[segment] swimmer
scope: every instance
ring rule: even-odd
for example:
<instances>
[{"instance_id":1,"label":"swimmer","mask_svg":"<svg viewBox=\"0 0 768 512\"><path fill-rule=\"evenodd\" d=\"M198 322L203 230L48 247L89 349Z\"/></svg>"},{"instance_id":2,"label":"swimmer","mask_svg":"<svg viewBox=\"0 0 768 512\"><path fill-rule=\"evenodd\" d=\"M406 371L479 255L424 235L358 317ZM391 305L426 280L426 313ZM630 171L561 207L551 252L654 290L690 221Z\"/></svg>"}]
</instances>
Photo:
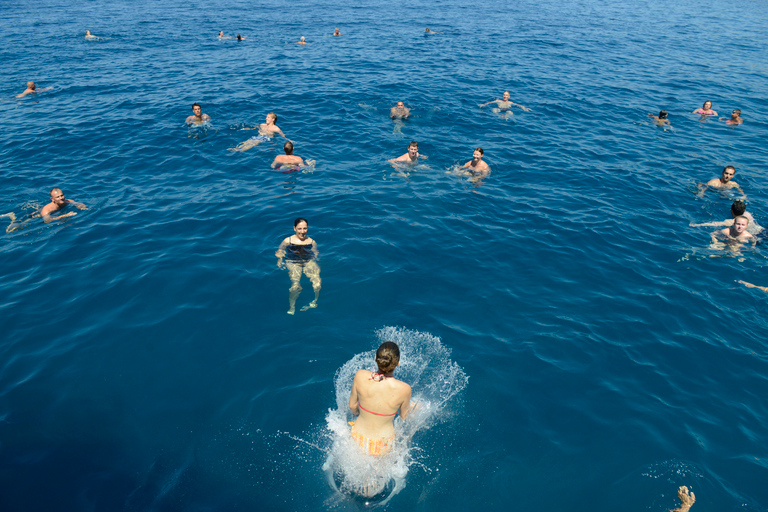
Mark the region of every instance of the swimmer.
<instances>
[{"instance_id":1,"label":"swimmer","mask_svg":"<svg viewBox=\"0 0 768 512\"><path fill-rule=\"evenodd\" d=\"M737 281L737 282L744 285L749 288L756 288L768 293L768 287L760 286L740 280Z\"/></svg>"},{"instance_id":2,"label":"swimmer","mask_svg":"<svg viewBox=\"0 0 768 512\"><path fill-rule=\"evenodd\" d=\"M425 33L426 34L438 34L438 32L433 31L428 28L426 28Z\"/></svg>"},{"instance_id":3,"label":"swimmer","mask_svg":"<svg viewBox=\"0 0 768 512\"><path fill-rule=\"evenodd\" d=\"M658 116L654 116L654 115L649 113L648 116L649 117L653 118L658 125L662 126L667 125L671 126L670 122L667 118L669 113L665 110L661 110Z\"/></svg>"},{"instance_id":4,"label":"swimmer","mask_svg":"<svg viewBox=\"0 0 768 512\"><path fill-rule=\"evenodd\" d=\"M316 307L321 287L320 268L317 263L318 253L316 242L307 236L308 224L305 218L297 218L294 223L295 234L284 239L275 254L277 258L277 268L287 268L292 285L289 290L289 309L287 313L291 315L295 315L295 303L301 291L300 280L302 273L310 279L315 293L315 299L300 310L303 311Z\"/></svg>"},{"instance_id":5,"label":"swimmer","mask_svg":"<svg viewBox=\"0 0 768 512\"><path fill-rule=\"evenodd\" d=\"M223 32L224 31L219 31L218 36L216 36L220 39L222 39L226 38L226 37Z\"/></svg>"},{"instance_id":6,"label":"swimmer","mask_svg":"<svg viewBox=\"0 0 768 512\"><path fill-rule=\"evenodd\" d=\"M755 241L755 237L746 230L750 220L744 216L738 216L734 219L734 223L730 227L712 232L711 237L713 245L718 243L718 237L725 237L725 242L730 243L737 242L741 244L746 242Z\"/></svg>"},{"instance_id":7,"label":"swimmer","mask_svg":"<svg viewBox=\"0 0 768 512\"><path fill-rule=\"evenodd\" d=\"M237 34L236 39L237 37L237 41L241 41L246 40L246 38L241 36L240 34Z\"/></svg>"},{"instance_id":8,"label":"swimmer","mask_svg":"<svg viewBox=\"0 0 768 512\"><path fill-rule=\"evenodd\" d=\"M349 410L358 418L352 423L351 436L366 454L380 457L393 450L395 441L394 418L399 411L401 420L405 420L412 411L416 409L416 404L411 405L412 390L410 385L394 378L393 374L400 362L400 348L392 341L386 341L377 348L375 359L378 370L374 372L367 370L358 370L354 378L349 400Z\"/></svg>"},{"instance_id":9,"label":"swimmer","mask_svg":"<svg viewBox=\"0 0 768 512\"><path fill-rule=\"evenodd\" d=\"M726 124L735 125L740 125L743 123L743 119L740 117L741 113L741 109L734 109L732 112L732 116L730 119L722 117L721 116L720 121L724 121Z\"/></svg>"},{"instance_id":10,"label":"swimmer","mask_svg":"<svg viewBox=\"0 0 768 512\"><path fill-rule=\"evenodd\" d=\"M206 114L202 114L201 107L197 102L192 105L193 115L187 117L185 121L187 125L196 124L201 124L205 122L210 121L210 116Z\"/></svg>"},{"instance_id":11,"label":"swimmer","mask_svg":"<svg viewBox=\"0 0 768 512\"><path fill-rule=\"evenodd\" d=\"M20 98L33 93L44 92L53 89L53 87L49 87L44 89L37 90L36 85L33 81L29 81L26 85L26 90L16 96L16 98Z\"/></svg>"},{"instance_id":12,"label":"swimmer","mask_svg":"<svg viewBox=\"0 0 768 512\"><path fill-rule=\"evenodd\" d=\"M259 135L242 142L234 148L229 148L228 151L245 151L263 142L269 141L278 134L285 137L284 133L282 131L276 124L277 117L275 113L271 112L266 115L266 122L259 125L258 129ZM245 128L249 130L253 128Z\"/></svg>"},{"instance_id":13,"label":"swimmer","mask_svg":"<svg viewBox=\"0 0 768 512\"><path fill-rule=\"evenodd\" d=\"M89 30L86 30L85 39L88 40L97 40L98 38L98 37L91 34Z\"/></svg>"},{"instance_id":14,"label":"swimmer","mask_svg":"<svg viewBox=\"0 0 768 512\"><path fill-rule=\"evenodd\" d=\"M743 191L737 183L731 179L735 176L735 168L732 166L726 166L724 169L720 178L715 178L709 181L705 184L699 183L699 196L703 196L704 193L707 187L714 188L720 190L725 190L733 188L737 189L742 195L744 199L746 196Z\"/></svg>"},{"instance_id":15,"label":"swimmer","mask_svg":"<svg viewBox=\"0 0 768 512\"><path fill-rule=\"evenodd\" d=\"M530 109L526 107L516 103L510 101L510 94L508 90L504 92L501 100L498 99L482 104L477 105L482 108L492 103L496 103L498 107L493 109L493 112L498 113L503 113L503 118L513 114L511 111L511 106L517 106L526 111L530 111Z\"/></svg>"},{"instance_id":16,"label":"swimmer","mask_svg":"<svg viewBox=\"0 0 768 512\"><path fill-rule=\"evenodd\" d=\"M689 493L689 489L685 486L679 487L677 495L681 502L679 507L671 510L671 512L688 512L689 510L695 502L695 494L692 492Z\"/></svg>"},{"instance_id":17,"label":"swimmer","mask_svg":"<svg viewBox=\"0 0 768 512\"><path fill-rule=\"evenodd\" d=\"M335 30L332 36L340 36L342 35L339 30L339 28L335 28Z\"/></svg>"},{"instance_id":18,"label":"swimmer","mask_svg":"<svg viewBox=\"0 0 768 512\"><path fill-rule=\"evenodd\" d=\"M303 166L304 162L302 158L294 155L293 154L294 147L292 141L287 141L284 146L285 155L277 155L271 165L272 168L279 168L283 166L291 167L296 166Z\"/></svg>"},{"instance_id":19,"label":"swimmer","mask_svg":"<svg viewBox=\"0 0 768 512\"><path fill-rule=\"evenodd\" d=\"M402 101L398 101L396 106L392 107L390 115L392 119L403 119L409 117L410 113L410 109L406 107Z\"/></svg>"},{"instance_id":20,"label":"swimmer","mask_svg":"<svg viewBox=\"0 0 768 512\"><path fill-rule=\"evenodd\" d=\"M53 188L50 192L51 203L44 206L40 211L32 214L29 220L39 217L42 217L45 223L59 220L76 215L78 212L69 212L65 214L53 217L51 214L71 204L81 210L87 209L85 205L74 201L70 199L66 199L61 189L57 188ZM11 233L21 228L26 222L17 223L16 215L12 212L6 214L0 215L0 218L4 217L8 217L11 221L9 225L6 229L6 233Z\"/></svg>"},{"instance_id":21,"label":"swimmer","mask_svg":"<svg viewBox=\"0 0 768 512\"><path fill-rule=\"evenodd\" d=\"M694 227L713 226L711 227L720 226L730 226L734 224L734 219L738 216L745 216L749 221L747 231L753 235L759 234L763 229L754 219L754 218L750 212L746 211L746 204L740 200L736 200L731 207L732 218L722 221L718 221L698 224L690 223L689 226Z\"/></svg>"},{"instance_id":22,"label":"swimmer","mask_svg":"<svg viewBox=\"0 0 768 512\"><path fill-rule=\"evenodd\" d=\"M473 159L465 164L461 169L468 169L471 176L480 177L480 178L485 177L490 173L490 168L482 159L484 152L482 148L479 147L474 150Z\"/></svg>"},{"instance_id":23,"label":"swimmer","mask_svg":"<svg viewBox=\"0 0 768 512\"><path fill-rule=\"evenodd\" d=\"M303 45L310 44L305 41L305 37L303 36L301 36L299 41L294 43L287 43L290 44L294 44Z\"/></svg>"},{"instance_id":24,"label":"swimmer","mask_svg":"<svg viewBox=\"0 0 768 512\"><path fill-rule=\"evenodd\" d=\"M712 110L712 102L708 100L704 102L702 109L700 107L691 113L702 115L700 116L716 116L718 115L716 111Z\"/></svg>"},{"instance_id":25,"label":"swimmer","mask_svg":"<svg viewBox=\"0 0 768 512\"><path fill-rule=\"evenodd\" d=\"M420 158L426 159L427 157L420 154L418 150L419 148L417 141L411 141L409 144L407 153L397 158L388 160L392 164L402 163L413 164L417 163Z\"/></svg>"}]
</instances>

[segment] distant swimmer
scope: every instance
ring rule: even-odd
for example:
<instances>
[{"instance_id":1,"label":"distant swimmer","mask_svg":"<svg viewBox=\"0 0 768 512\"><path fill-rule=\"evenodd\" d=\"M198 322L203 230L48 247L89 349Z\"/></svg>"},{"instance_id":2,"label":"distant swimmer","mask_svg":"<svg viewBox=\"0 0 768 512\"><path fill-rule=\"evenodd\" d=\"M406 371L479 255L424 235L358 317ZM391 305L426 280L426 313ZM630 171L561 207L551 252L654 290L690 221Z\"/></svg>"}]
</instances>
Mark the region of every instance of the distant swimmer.
<instances>
[{"instance_id":1,"label":"distant swimmer","mask_svg":"<svg viewBox=\"0 0 768 512\"><path fill-rule=\"evenodd\" d=\"M700 116L716 116L718 115L716 111L712 110L712 102L708 100L704 102L702 109L700 107L691 113L702 115Z\"/></svg>"},{"instance_id":2,"label":"distant swimmer","mask_svg":"<svg viewBox=\"0 0 768 512\"><path fill-rule=\"evenodd\" d=\"M530 111L530 109L522 105L515 103L510 100L510 94L508 90L504 92L501 100L498 99L482 104L477 105L482 108L492 103L497 103L497 108L492 109L493 112L502 114L502 117L507 117L514 114L511 110L511 106L517 106L526 111Z\"/></svg>"},{"instance_id":3,"label":"distant swimmer","mask_svg":"<svg viewBox=\"0 0 768 512\"><path fill-rule=\"evenodd\" d=\"M276 124L277 117L275 113L271 112L266 115L266 122L259 125L258 130L260 134L238 144L235 148L229 148L229 151L245 151L263 142L271 141L277 134L286 137L282 131Z\"/></svg>"},{"instance_id":4,"label":"distant swimmer","mask_svg":"<svg viewBox=\"0 0 768 512\"><path fill-rule=\"evenodd\" d=\"M470 175L478 177L485 177L490 173L490 169L487 163L482 160L484 152L482 148L478 147L473 153L473 159L465 164L462 168L469 171Z\"/></svg>"},{"instance_id":5,"label":"distant swimmer","mask_svg":"<svg viewBox=\"0 0 768 512\"><path fill-rule=\"evenodd\" d=\"M656 123L661 126L667 125L671 126L670 122L667 118L669 113L665 110L660 111L658 116L654 116L654 115L649 113L647 116L653 118Z\"/></svg>"},{"instance_id":6,"label":"distant swimmer","mask_svg":"<svg viewBox=\"0 0 768 512\"><path fill-rule=\"evenodd\" d=\"M412 165L418 162L419 159L426 159L427 157L419 153L419 147L417 141L411 141L409 144L407 153L397 158L388 160L389 162L394 164L401 163L411 164Z\"/></svg>"},{"instance_id":7,"label":"distant swimmer","mask_svg":"<svg viewBox=\"0 0 768 512\"><path fill-rule=\"evenodd\" d=\"M730 226L734 224L734 219L739 216L745 216L749 221L747 231L753 235L756 235L763 231L763 227L758 224L750 212L746 211L746 204L740 200L736 200L731 207L732 218L723 221L719 221L695 224L690 222L689 226L693 227L712 226L710 227L721 226Z\"/></svg>"},{"instance_id":8,"label":"distant swimmer","mask_svg":"<svg viewBox=\"0 0 768 512\"><path fill-rule=\"evenodd\" d=\"M356 372L353 382L348 405L350 410L358 418L352 424L350 435L364 453L377 457L385 455L393 450L395 443L394 417L399 413L401 420L405 420L416 408L418 404L411 404L412 393L411 386L394 378L393 374L400 362L400 353L398 345L391 341L386 341L378 347L375 357L377 372L361 369ZM380 489L361 489L363 495L374 495Z\"/></svg>"},{"instance_id":9,"label":"distant swimmer","mask_svg":"<svg viewBox=\"0 0 768 512\"><path fill-rule=\"evenodd\" d=\"M246 40L246 38L241 36L240 34L237 34L236 39L237 37L237 41L241 41Z\"/></svg>"},{"instance_id":10,"label":"distant swimmer","mask_svg":"<svg viewBox=\"0 0 768 512\"><path fill-rule=\"evenodd\" d=\"M432 29L427 28L426 27L425 33L428 34L437 34L439 33L431 30Z\"/></svg>"},{"instance_id":11,"label":"distant swimmer","mask_svg":"<svg viewBox=\"0 0 768 512\"><path fill-rule=\"evenodd\" d=\"M741 196L746 197L743 191L737 183L731 179L735 176L735 168L732 166L726 166L724 169L720 178L715 178L709 181L705 184L699 183L699 191L698 195L703 195L707 187L723 190L734 188L738 190L743 195Z\"/></svg>"},{"instance_id":12,"label":"distant swimmer","mask_svg":"<svg viewBox=\"0 0 768 512\"><path fill-rule=\"evenodd\" d=\"M738 216L734 219L734 223L730 227L712 232L711 237L713 243L717 243L718 238L724 238L726 242L734 242L745 243L750 241L754 242L756 238L747 231L747 227L749 223L749 219L744 216Z\"/></svg>"},{"instance_id":13,"label":"distant swimmer","mask_svg":"<svg viewBox=\"0 0 768 512\"><path fill-rule=\"evenodd\" d=\"M220 39L226 38L226 37L223 32L224 31L219 31L218 36L216 36Z\"/></svg>"},{"instance_id":14,"label":"distant swimmer","mask_svg":"<svg viewBox=\"0 0 768 512\"><path fill-rule=\"evenodd\" d=\"M688 486L680 486L677 495L681 502L679 507L671 510L671 512L688 512L689 510L695 502L695 495L693 492L689 492Z\"/></svg>"},{"instance_id":15,"label":"distant swimmer","mask_svg":"<svg viewBox=\"0 0 768 512\"><path fill-rule=\"evenodd\" d=\"M392 107L391 110L390 117L396 119L403 119L409 117L410 113L410 109L406 107L402 101L398 101L396 106Z\"/></svg>"},{"instance_id":16,"label":"distant swimmer","mask_svg":"<svg viewBox=\"0 0 768 512\"><path fill-rule=\"evenodd\" d=\"M187 117L185 122L189 125L194 124L201 124L211 120L210 116L202 113L200 104L195 103L192 105L193 115Z\"/></svg>"},{"instance_id":17,"label":"distant swimmer","mask_svg":"<svg viewBox=\"0 0 768 512\"><path fill-rule=\"evenodd\" d=\"M20 98L30 94L48 91L54 87L50 87L43 89L36 89L36 85L33 81L29 81L26 85L26 90L16 96L16 98Z\"/></svg>"},{"instance_id":18,"label":"distant swimmer","mask_svg":"<svg viewBox=\"0 0 768 512\"><path fill-rule=\"evenodd\" d=\"M340 36L342 35L339 30L339 28L335 28L335 30L332 36Z\"/></svg>"},{"instance_id":19,"label":"distant swimmer","mask_svg":"<svg viewBox=\"0 0 768 512\"><path fill-rule=\"evenodd\" d=\"M91 34L89 30L86 30L85 39L88 40L98 40L98 37L94 35Z\"/></svg>"},{"instance_id":20,"label":"distant swimmer","mask_svg":"<svg viewBox=\"0 0 768 512\"><path fill-rule=\"evenodd\" d=\"M305 164L301 157L293 155L294 147L292 141L287 141L284 146L285 155L277 155L271 165L272 168L280 168L284 166L292 167L295 166L301 166Z\"/></svg>"},{"instance_id":21,"label":"distant swimmer","mask_svg":"<svg viewBox=\"0 0 768 512\"><path fill-rule=\"evenodd\" d=\"M33 214L27 220L42 217L43 221L47 223L59 220L76 215L78 212L69 212L65 214L57 216L52 216L51 214L69 205L72 205L81 210L87 209L85 205L74 201L70 199L66 199L62 190L58 188L53 188L50 192L51 202L43 207L40 211ZM18 222L15 214L11 212L6 214L0 215L0 218L7 217L12 221L6 229L7 234L21 228L27 222Z\"/></svg>"},{"instance_id":22,"label":"distant swimmer","mask_svg":"<svg viewBox=\"0 0 768 512\"><path fill-rule=\"evenodd\" d=\"M287 313L291 315L295 315L295 303L302 289L300 282L302 273L310 279L315 293L315 299L300 310L303 311L316 307L321 287L320 268L316 261L319 255L316 242L311 238L307 236L308 224L305 218L297 218L294 223L295 234L284 239L275 254L278 268L287 268L292 285L289 290L289 309Z\"/></svg>"},{"instance_id":23,"label":"distant swimmer","mask_svg":"<svg viewBox=\"0 0 768 512\"><path fill-rule=\"evenodd\" d=\"M762 286L760 286L740 280L737 281L737 282L744 285L749 288L756 288L768 293L768 287Z\"/></svg>"},{"instance_id":24,"label":"distant swimmer","mask_svg":"<svg viewBox=\"0 0 768 512\"><path fill-rule=\"evenodd\" d=\"M719 121L723 121L728 124L733 125L740 125L743 123L743 119L740 117L741 113L741 109L735 109L732 111L732 115L730 119L728 118L721 117Z\"/></svg>"},{"instance_id":25,"label":"distant swimmer","mask_svg":"<svg viewBox=\"0 0 768 512\"><path fill-rule=\"evenodd\" d=\"M287 43L290 44L294 44L303 45L310 44L305 41L305 37L303 36L301 36L299 41L294 43Z\"/></svg>"}]
</instances>

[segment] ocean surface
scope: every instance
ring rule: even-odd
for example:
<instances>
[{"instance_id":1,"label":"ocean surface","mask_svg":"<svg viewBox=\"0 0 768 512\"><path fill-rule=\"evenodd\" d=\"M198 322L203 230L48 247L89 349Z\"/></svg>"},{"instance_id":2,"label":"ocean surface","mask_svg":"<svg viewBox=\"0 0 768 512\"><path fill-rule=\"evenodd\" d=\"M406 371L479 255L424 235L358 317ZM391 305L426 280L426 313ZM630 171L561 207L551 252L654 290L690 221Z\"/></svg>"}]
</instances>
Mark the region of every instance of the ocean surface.
<instances>
[{"instance_id":1,"label":"ocean surface","mask_svg":"<svg viewBox=\"0 0 768 512\"><path fill-rule=\"evenodd\" d=\"M216 2L7 0L0 4L2 142L0 146L0 214L13 211L25 226L0 237L0 506L2 512L137 511L353 511L365 505L332 485L326 470L343 436L344 404L355 366L373 367L372 351L391 334L407 348L400 373L430 416L409 431L396 469L397 489L379 509L405 511L531 510L587 512L666 511L677 505L676 487L687 484L698 498L691 512L764 511L768 509L768 293L736 283L737 279L768 287L766 242L734 251L709 246L711 228L688 225L727 219L735 191L698 194L697 184L719 176L724 166L733 164L753 217L768 226L768 58L768 3L755 0L651 0L431 1L345 3L223 0ZM301 311L314 296L306 276L294 316L287 315L289 279L273 254L301 216L319 248L322 285L317 308ZM279 137L243 152L226 151L251 136L270 111L298 154L318 162L303 172L283 173L269 167L285 141ZM50 224L28 216L46 203L53 186L89 208ZM455 171L482 146L492 173L481 183ZM745 124L736 127L690 114L706 100L723 116L740 107ZM428 158L414 168L394 168L387 160L404 154L413 139ZM505 89L522 106L506 117L478 105L499 98ZM201 128L184 125L195 101L212 120ZM388 110L400 99L411 109L410 119L393 123ZM671 128L656 127L646 115L668 109ZM51 90L16 99L28 80Z\"/></svg>"}]
</instances>

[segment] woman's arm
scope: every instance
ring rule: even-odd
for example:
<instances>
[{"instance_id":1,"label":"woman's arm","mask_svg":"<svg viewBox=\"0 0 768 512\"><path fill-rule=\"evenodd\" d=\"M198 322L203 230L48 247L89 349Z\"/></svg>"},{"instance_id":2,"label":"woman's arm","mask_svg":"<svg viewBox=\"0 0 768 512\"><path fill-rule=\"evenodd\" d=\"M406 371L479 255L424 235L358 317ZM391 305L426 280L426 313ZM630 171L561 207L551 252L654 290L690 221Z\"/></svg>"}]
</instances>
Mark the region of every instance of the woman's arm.
<instances>
[{"instance_id":1,"label":"woman's arm","mask_svg":"<svg viewBox=\"0 0 768 512\"><path fill-rule=\"evenodd\" d=\"M349 408L353 415L359 415L360 411L358 405L359 405L358 394L356 386L357 375L356 377L352 387L349 402Z\"/></svg>"},{"instance_id":2,"label":"woman's arm","mask_svg":"<svg viewBox=\"0 0 768 512\"><path fill-rule=\"evenodd\" d=\"M411 387L406 384L407 388L407 393L400 407L400 418L404 420L408 416L412 409L410 403L412 392Z\"/></svg>"}]
</instances>

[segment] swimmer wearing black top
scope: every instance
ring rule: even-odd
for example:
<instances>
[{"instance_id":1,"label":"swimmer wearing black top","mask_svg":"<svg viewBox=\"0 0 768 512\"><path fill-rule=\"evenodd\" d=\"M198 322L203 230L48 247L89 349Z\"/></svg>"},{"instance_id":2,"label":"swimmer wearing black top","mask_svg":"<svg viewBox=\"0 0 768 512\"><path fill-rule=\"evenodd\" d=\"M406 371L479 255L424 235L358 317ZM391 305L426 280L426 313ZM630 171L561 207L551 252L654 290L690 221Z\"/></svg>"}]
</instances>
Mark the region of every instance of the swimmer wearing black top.
<instances>
[{"instance_id":1,"label":"swimmer wearing black top","mask_svg":"<svg viewBox=\"0 0 768 512\"><path fill-rule=\"evenodd\" d=\"M317 307L317 303L321 286L320 268L316 261L319 255L316 242L307 236L308 226L306 219L300 217L295 220L294 225L295 234L284 239L275 254L278 259L276 264L280 268L287 268L292 285L289 290L289 309L287 313L291 315L295 314L295 303L302 289L300 282L302 273L310 279L315 293L315 299L300 310L302 311Z\"/></svg>"}]
</instances>

